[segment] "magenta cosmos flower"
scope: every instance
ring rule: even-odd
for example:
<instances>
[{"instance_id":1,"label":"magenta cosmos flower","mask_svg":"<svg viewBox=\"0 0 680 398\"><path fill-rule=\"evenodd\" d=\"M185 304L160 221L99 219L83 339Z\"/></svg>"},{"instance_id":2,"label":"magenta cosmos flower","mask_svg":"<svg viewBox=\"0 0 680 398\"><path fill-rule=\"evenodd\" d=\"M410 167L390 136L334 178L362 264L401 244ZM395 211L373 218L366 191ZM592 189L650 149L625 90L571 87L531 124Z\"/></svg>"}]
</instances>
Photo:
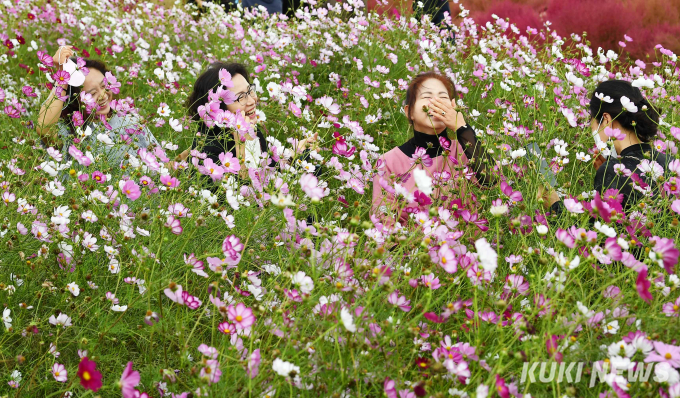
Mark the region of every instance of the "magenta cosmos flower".
<instances>
[{"instance_id":1,"label":"magenta cosmos flower","mask_svg":"<svg viewBox=\"0 0 680 398\"><path fill-rule=\"evenodd\" d=\"M242 303L238 303L236 306L230 305L227 310L229 320L235 323L236 328L240 330L247 330L254 324L256 319L251 309L247 307Z\"/></svg>"},{"instance_id":2,"label":"magenta cosmos flower","mask_svg":"<svg viewBox=\"0 0 680 398\"><path fill-rule=\"evenodd\" d=\"M78 368L77 374L80 379L80 382L83 388L96 392L101 388L102 384L102 377L101 373L96 368L96 363L90 360L86 357L83 357L80 362Z\"/></svg>"}]
</instances>

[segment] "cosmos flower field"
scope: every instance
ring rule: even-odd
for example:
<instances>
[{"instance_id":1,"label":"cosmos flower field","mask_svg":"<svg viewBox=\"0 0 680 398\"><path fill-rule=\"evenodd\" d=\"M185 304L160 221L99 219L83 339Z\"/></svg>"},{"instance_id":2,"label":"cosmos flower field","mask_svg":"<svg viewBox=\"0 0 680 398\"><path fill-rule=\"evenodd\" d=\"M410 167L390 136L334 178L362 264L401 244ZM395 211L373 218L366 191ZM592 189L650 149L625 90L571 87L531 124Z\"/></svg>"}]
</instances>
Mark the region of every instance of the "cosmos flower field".
<instances>
[{"instance_id":1,"label":"cosmos flower field","mask_svg":"<svg viewBox=\"0 0 680 398\"><path fill-rule=\"evenodd\" d=\"M630 59L622 48L590 48L585 35L551 31L550 26L515 26L510 19L478 26L460 3L451 24L456 41L445 40L429 22L394 13L374 14L358 0L329 5L307 0L294 18L246 11L227 14L215 7L200 14L178 1L170 8L137 1L21 1L3 1L0 23L5 48L0 58L0 257L0 397L326 397L680 397L680 280L677 276L680 199L677 164L670 177L657 179L658 196L645 198L630 214L602 212L592 192L595 151L587 103L598 82L613 78L634 81L662 114L655 149L676 156L680 130L678 56L658 45L649 59ZM459 166L466 193L452 192L400 225L386 225L371 215L371 192L377 158L412 135L401 106L409 80L426 70L438 70L456 82L458 106L488 152L499 183L489 187L476 186L464 164ZM35 129L38 111L50 91L55 69L50 60L59 45L74 45L77 56L105 60L111 71L115 113L137 115L161 144L112 166L77 142L68 152L43 146ZM236 169L209 170L197 150L184 161L174 160L196 138L197 126L183 106L197 76L214 60L246 62L257 86L259 126L269 135L281 167L253 167L237 186L225 182ZM546 156L567 214L553 219L535 197L542 180L536 165L524 156L529 143L536 143ZM580 380L522 380L524 364L585 362ZM294 143L318 132L319 144L305 161L294 159ZM652 364L648 379L631 381L628 372L638 372Z\"/></svg>"}]
</instances>

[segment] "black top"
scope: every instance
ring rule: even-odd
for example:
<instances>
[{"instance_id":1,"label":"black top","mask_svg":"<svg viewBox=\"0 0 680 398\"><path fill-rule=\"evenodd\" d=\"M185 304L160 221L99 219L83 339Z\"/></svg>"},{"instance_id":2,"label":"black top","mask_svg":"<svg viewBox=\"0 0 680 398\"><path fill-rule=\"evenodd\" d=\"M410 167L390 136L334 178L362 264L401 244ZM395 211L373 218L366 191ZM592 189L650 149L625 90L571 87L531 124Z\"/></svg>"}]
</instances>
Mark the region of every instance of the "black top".
<instances>
[{"instance_id":1,"label":"black top","mask_svg":"<svg viewBox=\"0 0 680 398\"><path fill-rule=\"evenodd\" d=\"M471 167L475 173L478 181L482 184L487 185L492 183L492 176L487 171L488 156L481 144L477 139L474 129L470 125L465 125L458 128L455 133L457 141L460 143L463 149ZM439 156L443 153L444 149L440 143L439 138L443 137L450 140L447 129L444 129L439 135L426 134L421 132L415 131L413 137L405 143L398 147L406 156L411 157L415 152L417 147L421 147L426 149L426 153L432 158Z\"/></svg>"},{"instance_id":2,"label":"black top","mask_svg":"<svg viewBox=\"0 0 680 398\"><path fill-rule=\"evenodd\" d=\"M645 159L658 163L663 169L665 174L668 169L668 164L675 159L671 156L658 152L648 143L641 143L632 145L624 149L617 159L610 157L597 170L594 180L594 189L602 195L609 189L617 189L623 196L622 206L625 211L636 204L644 195L633 188L633 182L630 177L623 175L619 175L615 170L615 166L620 164L633 173L637 174L645 183L649 185L654 196L657 194L658 189L651 176L647 175L643 176L641 170L638 169L638 165ZM560 214L564 208L562 201L558 201L551 206L551 210L557 214Z\"/></svg>"}]
</instances>

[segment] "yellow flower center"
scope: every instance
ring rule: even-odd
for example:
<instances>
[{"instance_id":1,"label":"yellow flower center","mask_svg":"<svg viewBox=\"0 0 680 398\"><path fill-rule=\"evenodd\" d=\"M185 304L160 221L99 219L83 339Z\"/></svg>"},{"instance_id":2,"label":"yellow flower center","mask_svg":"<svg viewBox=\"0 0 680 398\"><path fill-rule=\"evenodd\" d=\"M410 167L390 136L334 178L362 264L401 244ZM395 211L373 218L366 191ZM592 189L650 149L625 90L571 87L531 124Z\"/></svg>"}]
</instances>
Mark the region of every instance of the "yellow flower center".
<instances>
[{"instance_id":1,"label":"yellow flower center","mask_svg":"<svg viewBox=\"0 0 680 398\"><path fill-rule=\"evenodd\" d=\"M243 318L241 317L243 316L239 315L235 317L236 321L241 322Z\"/></svg>"},{"instance_id":2,"label":"yellow flower center","mask_svg":"<svg viewBox=\"0 0 680 398\"><path fill-rule=\"evenodd\" d=\"M666 358L664 359L670 360L672 357L670 353L666 353L664 357Z\"/></svg>"},{"instance_id":3,"label":"yellow flower center","mask_svg":"<svg viewBox=\"0 0 680 398\"><path fill-rule=\"evenodd\" d=\"M90 376L89 372L85 371L82 376L85 381L87 381L91 380L91 374Z\"/></svg>"}]
</instances>

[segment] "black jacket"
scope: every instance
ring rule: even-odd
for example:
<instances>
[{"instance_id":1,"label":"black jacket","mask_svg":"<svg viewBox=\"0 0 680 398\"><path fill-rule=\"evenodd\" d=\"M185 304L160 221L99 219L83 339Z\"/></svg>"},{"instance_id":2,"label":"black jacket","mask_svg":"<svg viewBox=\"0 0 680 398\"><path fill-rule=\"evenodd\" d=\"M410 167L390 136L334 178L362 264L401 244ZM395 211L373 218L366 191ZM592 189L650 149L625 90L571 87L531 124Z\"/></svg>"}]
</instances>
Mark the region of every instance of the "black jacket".
<instances>
[{"instance_id":1,"label":"black jacket","mask_svg":"<svg viewBox=\"0 0 680 398\"><path fill-rule=\"evenodd\" d=\"M615 165L622 165L633 173L637 174L645 183L649 185L654 196L658 193L658 188L650 175L643 176L641 171L638 167L644 159L657 162L663 169L664 175L668 170L668 164L675 159L671 156L658 152L648 143L642 143L629 146L622 151L619 157L615 159L610 157L598 169L595 176L593 185L594 189L602 195L609 189L617 189L623 197L622 206L624 211L628 211L631 207L637 204L644 195L633 188L633 182L631 178L617 173L615 169ZM561 214L564 209L563 201L558 201L552 205L551 210L557 214Z\"/></svg>"}]
</instances>

